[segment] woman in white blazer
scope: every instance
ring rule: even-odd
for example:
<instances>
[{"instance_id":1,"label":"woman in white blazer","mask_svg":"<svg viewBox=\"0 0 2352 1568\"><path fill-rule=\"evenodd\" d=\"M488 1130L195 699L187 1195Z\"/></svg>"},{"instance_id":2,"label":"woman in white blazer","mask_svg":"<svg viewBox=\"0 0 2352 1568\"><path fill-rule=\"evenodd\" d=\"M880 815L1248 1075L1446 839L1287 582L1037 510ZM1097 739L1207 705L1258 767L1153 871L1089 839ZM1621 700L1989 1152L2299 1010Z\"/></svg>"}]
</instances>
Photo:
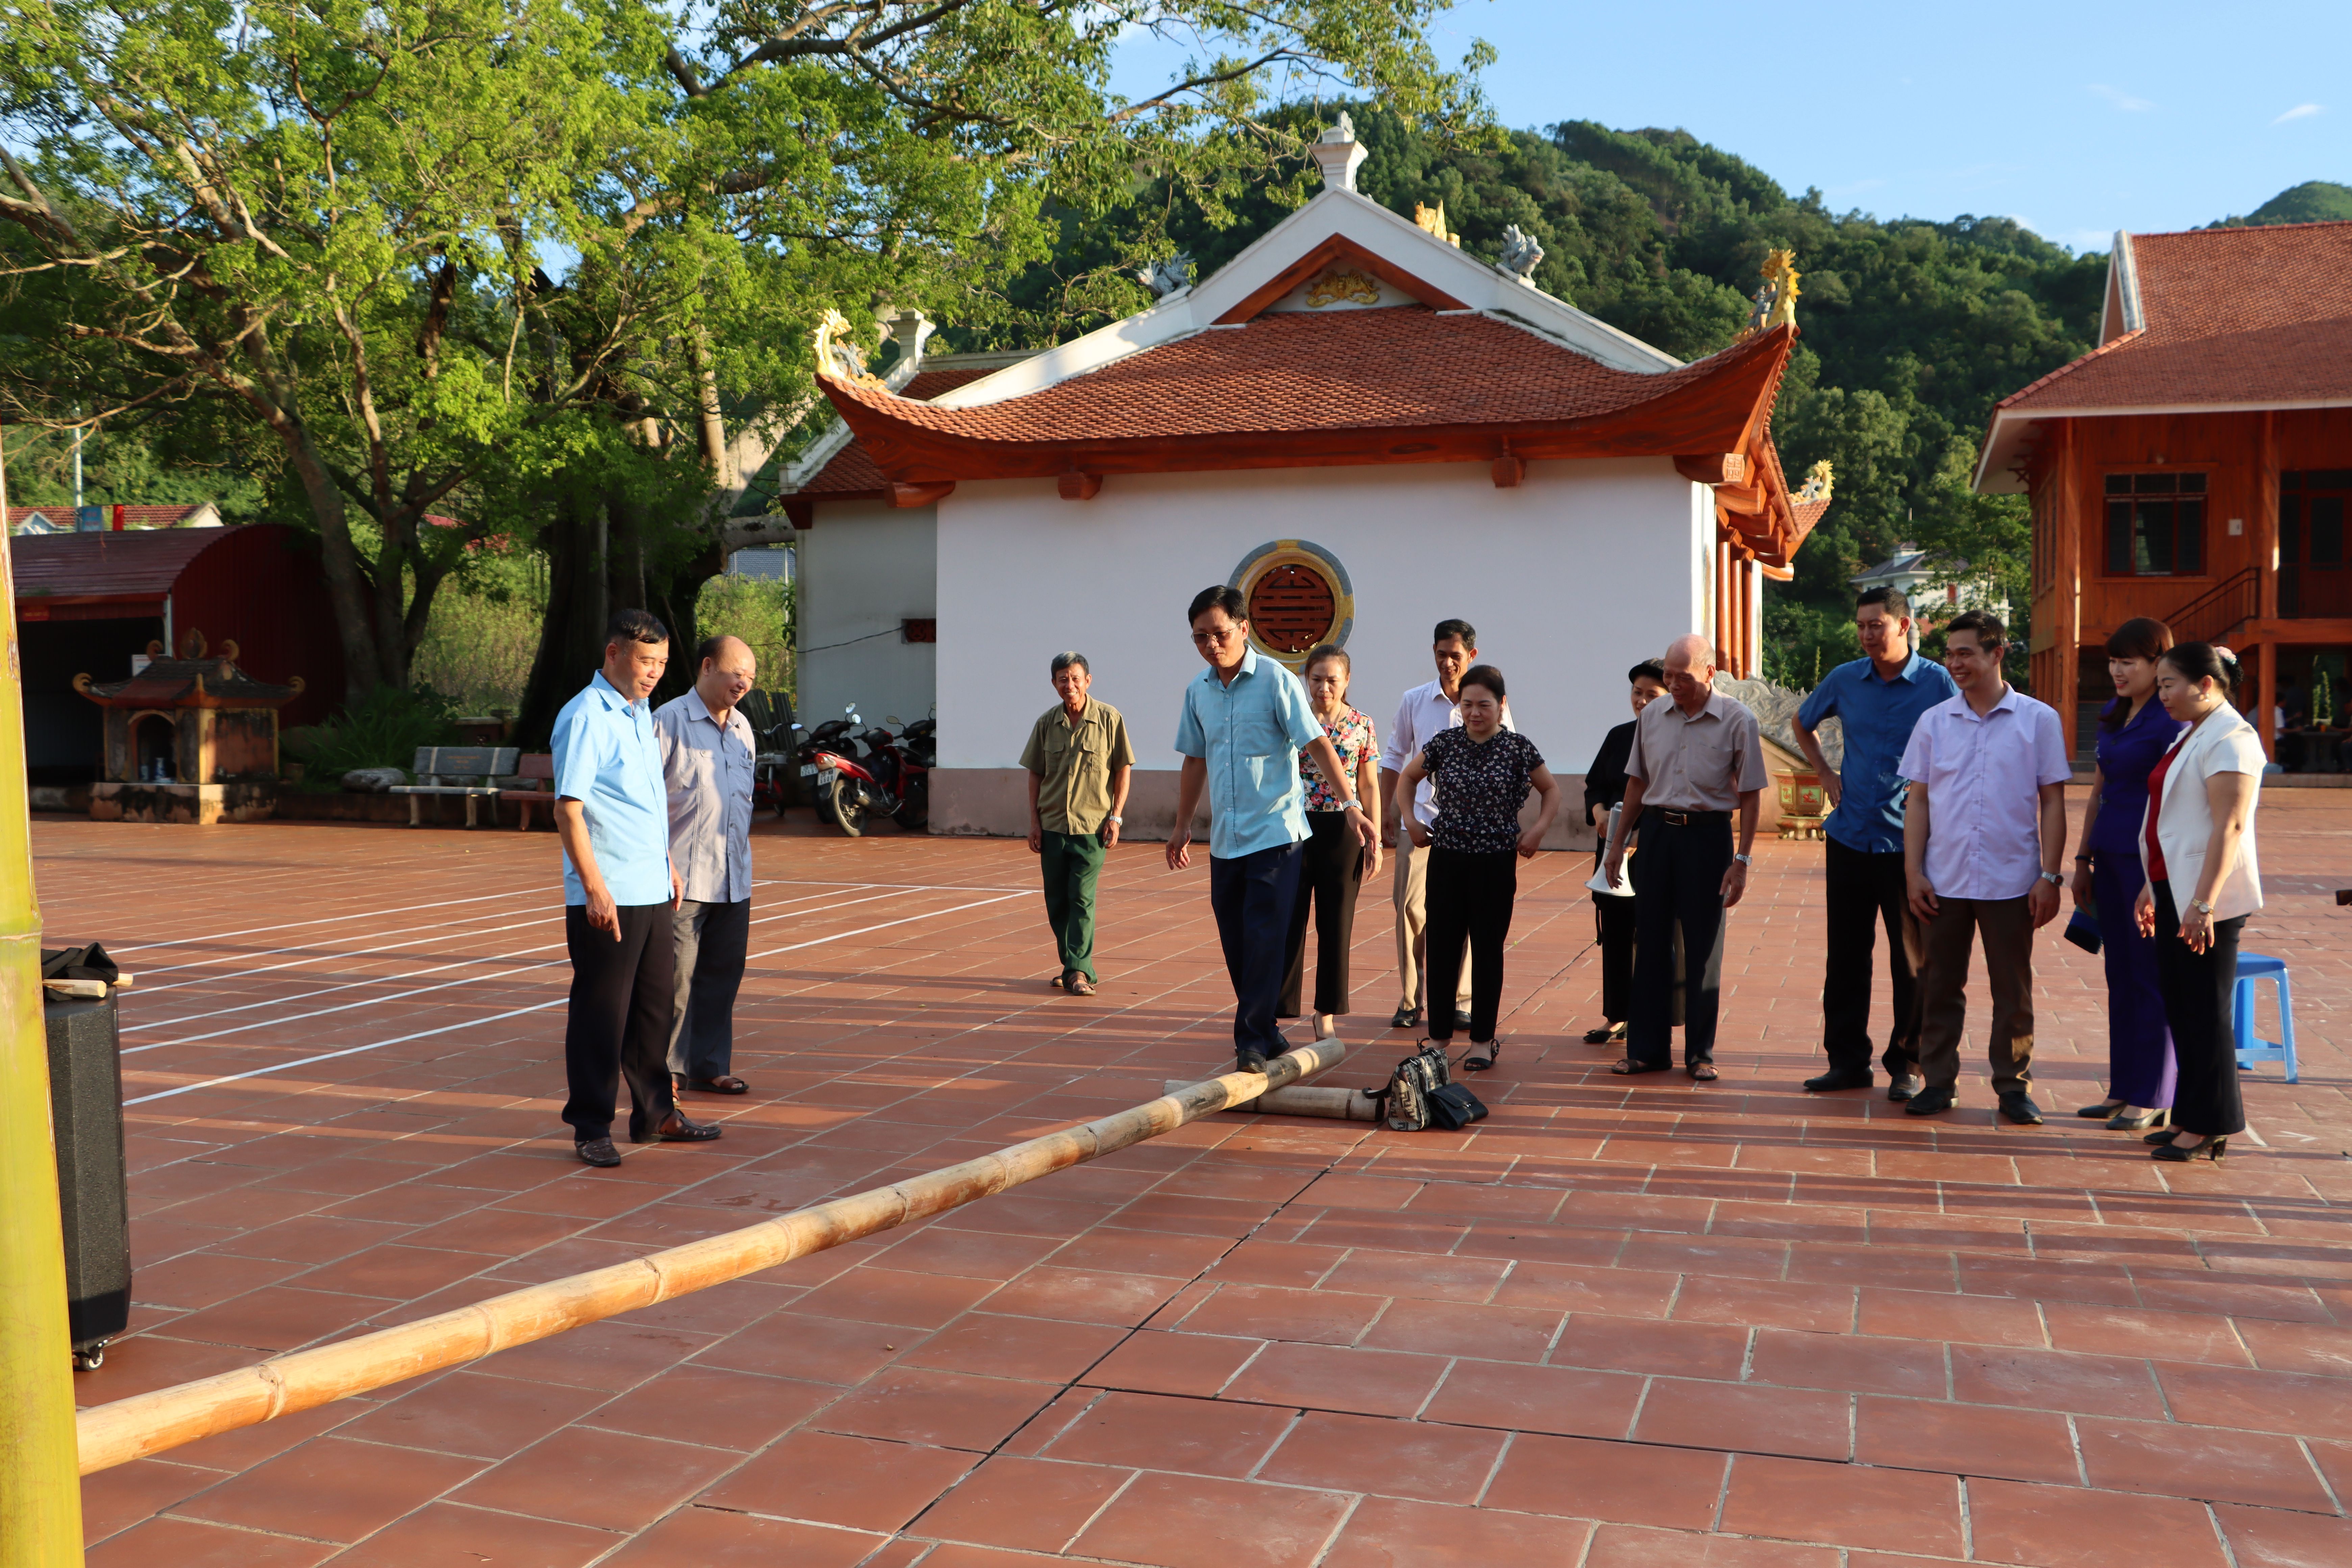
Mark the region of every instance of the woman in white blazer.
<instances>
[{"instance_id":1,"label":"woman in white blazer","mask_svg":"<svg viewBox=\"0 0 2352 1568\"><path fill-rule=\"evenodd\" d=\"M2239 671L2233 654L2207 643L2191 641L2163 653L2157 695L2171 717L2189 725L2151 773L2139 844L2148 879L2135 909L2140 929L2156 939L2159 984L2179 1063L2172 1130L2150 1135L2157 1161L2223 1161L2228 1137L2244 1130L2234 1047L2232 1008L2240 937L2247 916L2263 909L2253 822L2265 758L2257 736L2231 701Z\"/></svg>"}]
</instances>

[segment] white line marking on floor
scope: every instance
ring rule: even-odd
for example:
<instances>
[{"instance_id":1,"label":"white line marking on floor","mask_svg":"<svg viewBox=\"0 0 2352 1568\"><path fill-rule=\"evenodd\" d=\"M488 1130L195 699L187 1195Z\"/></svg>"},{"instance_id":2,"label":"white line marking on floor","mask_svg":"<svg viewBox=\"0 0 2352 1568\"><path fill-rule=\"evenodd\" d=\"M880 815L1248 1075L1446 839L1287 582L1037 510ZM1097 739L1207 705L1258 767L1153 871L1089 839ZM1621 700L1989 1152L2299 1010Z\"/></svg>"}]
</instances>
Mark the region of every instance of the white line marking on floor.
<instances>
[{"instance_id":1,"label":"white line marking on floor","mask_svg":"<svg viewBox=\"0 0 2352 1568\"><path fill-rule=\"evenodd\" d=\"M563 1005L569 998L561 996L483 1018L468 1020L356 1047L182 1086L126 1100L125 1106L148 1103L196 1090L290 1070L310 1065L470 1027L476 1027ZM776 949L751 956L764 957L836 942L870 932L1001 902L1026 892L1028 889L925 914L911 916Z\"/></svg>"}]
</instances>

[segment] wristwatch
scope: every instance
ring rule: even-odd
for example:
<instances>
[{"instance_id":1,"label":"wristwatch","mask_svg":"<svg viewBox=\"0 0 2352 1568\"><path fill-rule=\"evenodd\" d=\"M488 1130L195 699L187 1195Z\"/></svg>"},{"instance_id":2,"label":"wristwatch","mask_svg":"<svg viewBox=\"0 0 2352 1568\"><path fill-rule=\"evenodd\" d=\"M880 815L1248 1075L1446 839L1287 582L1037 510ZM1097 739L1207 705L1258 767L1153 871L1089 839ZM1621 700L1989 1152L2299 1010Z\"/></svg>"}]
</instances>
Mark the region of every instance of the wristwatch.
<instances>
[{"instance_id":1,"label":"wristwatch","mask_svg":"<svg viewBox=\"0 0 2352 1568\"><path fill-rule=\"evenodd\" d=\"M1110 824L1118 825L1123 823L1123 818L1115 813L1107 816L1106 821Z\"/></svg>"},{"instance_id":2,"label":"wristwatch","mask_svg":"<svg viewBox=\"0 0 2352 1568\"><path fill-rule=\"evenodd\" d=\"M2190 908L2197 912L2209 916L2212 914L2214 907L2210 902L2200 900L2191 900Z\"/></svg>"},{"instance_id":3,"label":"wristwatch","mask_svg":"<svg viewBox=\"0 0 2352 1568\"><path fill-rule=\"evenodd\" d=\"M2044 870L2039 873L2040 879L2047 882L2055 887L2063 887L2064 878L2061 873Z\"/></svg>"},{"instance_id":4,"label":"wristwatch","mask_svg":"<svg viewBox=\"0 0 2352 1568\"><path fill-rule=\"evenodd\" d=\"M1736 853L1733 858L1736 862L1743 866L1752 866L1752 856L1748 854L1741 854Z\"/></svg>"}]
</instances>

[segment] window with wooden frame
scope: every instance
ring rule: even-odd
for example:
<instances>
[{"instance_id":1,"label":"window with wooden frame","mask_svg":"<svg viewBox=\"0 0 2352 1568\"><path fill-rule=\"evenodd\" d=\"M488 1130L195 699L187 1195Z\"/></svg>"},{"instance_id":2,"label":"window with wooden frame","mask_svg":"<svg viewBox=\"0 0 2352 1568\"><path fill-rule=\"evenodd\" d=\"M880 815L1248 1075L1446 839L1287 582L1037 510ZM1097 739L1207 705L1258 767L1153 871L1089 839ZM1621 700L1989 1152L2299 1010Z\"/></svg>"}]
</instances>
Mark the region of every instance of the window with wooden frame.
<instances>
[{"instance_id":1,"label":"window with wooden frame","mask_svg":"<svg viewBox=\"0 0 2352 1568\"><path fill-rule=\"evenodd\" d=\"M2352 585L2347 583L2346 513L2352 498L2352 469L2282 471L2279 521L2279 614L2290 619L2308 615L2340 616L2352 602Z\"/></svg>"},{"instance_id":2,"label":"window with wooden frame","mask_svg":"<svg viewBox=\"0 0 2352 1568\"><path fill-rule=\"evenodd\" d=\"M2112 576L2194 576L2203 574L2207 477L2203 472L2109 473L2105 479L2105 573Z\"/></svg>"}]
</instances>

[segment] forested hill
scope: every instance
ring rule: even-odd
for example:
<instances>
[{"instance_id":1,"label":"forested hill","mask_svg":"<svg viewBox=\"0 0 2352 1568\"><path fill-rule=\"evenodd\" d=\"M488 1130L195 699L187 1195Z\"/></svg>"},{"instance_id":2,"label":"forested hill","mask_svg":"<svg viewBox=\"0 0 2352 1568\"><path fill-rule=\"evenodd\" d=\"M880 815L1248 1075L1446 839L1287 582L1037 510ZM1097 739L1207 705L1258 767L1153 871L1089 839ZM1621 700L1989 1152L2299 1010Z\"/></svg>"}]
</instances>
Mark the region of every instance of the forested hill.
<instances>
[{"instance_id":1,"label":"forested hill","mask_svg":"<svg viewBox=\"0 0 2352 1568\"><path fill-rule=\"evenodd\" d=\"M1511 223L1537 237L1546 250L1535 281L1598 317L1687 359L1723 348L1744 322L1768 248L1793 247L1802 277L1797 316L1803 334L1775 425L1790 472L1825 457L1836 466L1835 506L1800 556L1796 581L1772 588L1768 631L1775 675L1809 686L1816 657L1852 657L1847 576L1906 542L1943 549L1993 571L2021 614L2028 536L2021 502L1974 499L1966 485L1990 408L2000 397L2089 349L2095 332L2105 258L2073 255L2002 218L1889 219L1831 211L1816 190L1795 195L1745 161L1677 131L1616 132L1581 121L1505 135L1485 150L1450 149L1376 109L1356 109L1356 126L1370 154L1358 177L1366 195L1402 214L1439 200L1465 249L1491 259ZM1160 233L1195 258L1199 276L1221 265L1291 209L1263 187L1233 194L1229 225L1214 225L1198 204L1154 188L1113 223L1070 217L1064 254L1013 290L1033 340L1071 335L1144 300L1121 297L1105 274Z\"/></svg>"}]
</instances>

